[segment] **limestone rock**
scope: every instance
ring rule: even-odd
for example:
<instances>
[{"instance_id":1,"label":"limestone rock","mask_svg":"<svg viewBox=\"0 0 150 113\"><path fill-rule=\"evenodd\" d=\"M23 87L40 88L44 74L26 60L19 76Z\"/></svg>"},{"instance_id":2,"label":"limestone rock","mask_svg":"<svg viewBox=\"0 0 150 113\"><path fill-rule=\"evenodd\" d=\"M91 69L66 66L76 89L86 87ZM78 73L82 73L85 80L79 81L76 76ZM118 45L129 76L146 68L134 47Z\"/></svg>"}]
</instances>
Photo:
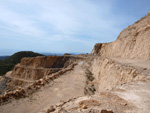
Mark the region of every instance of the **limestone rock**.
<instances>
[{"instance_id":1,"label":"limestone rock","mask_svg":"<svg viewBox=\"0 0 150 113\"><path fill-rule=\"evenodd\" d=\"M44 76L51 75L52 73L60 71L63 68L65 68L71 64L75 61L79 59L81 59L81 57L67 56L41 56L39 57L27 58L23 58L20 63L21 64L16 65L13 70L11 75L12 77L16 77L30 80L37 80L44 77Z\"/></svg>"},{"instance_id":2,"label":"limestone rock","mask_svg":"<svg viewBox=\"0 0 150 113\"><path fill-rule=\"evenodd\" d=\"M150 60L150 36L149 38L150 30L150 13L149 13L144 17L140 19L140 20L136 22L132 25L123 30L118 37L116 41L108 43L106 44L105 42L104 44L100 43L95 45L93 51L91 53L95 55L99 55L105 57L117 57L130 58L137 59Z\"/></svg>"}]
</instances>

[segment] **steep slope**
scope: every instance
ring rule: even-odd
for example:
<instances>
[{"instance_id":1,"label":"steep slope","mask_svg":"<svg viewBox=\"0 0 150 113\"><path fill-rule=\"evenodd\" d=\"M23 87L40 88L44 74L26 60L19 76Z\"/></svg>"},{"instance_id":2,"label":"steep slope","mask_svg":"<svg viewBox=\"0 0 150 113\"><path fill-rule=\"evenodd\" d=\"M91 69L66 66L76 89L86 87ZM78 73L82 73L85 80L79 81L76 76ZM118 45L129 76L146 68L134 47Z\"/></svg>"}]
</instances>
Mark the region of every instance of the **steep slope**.
<instances>
[{"instance_id":1,"label":"steep slope","mask_svg":"<svg viewBox=\"0 0 150 113\"><path fill-rule=\"evenodd\" d=\"M146 16L141 19L133 24L122 31L116 41L109 43L102 43L96 44L92 52L92 54L99 55L105 57L117 57L128 58L139 59L146 60L150 60L150 35L149 37L150 31L150 11Z\"/></svg>"}]
</instances>

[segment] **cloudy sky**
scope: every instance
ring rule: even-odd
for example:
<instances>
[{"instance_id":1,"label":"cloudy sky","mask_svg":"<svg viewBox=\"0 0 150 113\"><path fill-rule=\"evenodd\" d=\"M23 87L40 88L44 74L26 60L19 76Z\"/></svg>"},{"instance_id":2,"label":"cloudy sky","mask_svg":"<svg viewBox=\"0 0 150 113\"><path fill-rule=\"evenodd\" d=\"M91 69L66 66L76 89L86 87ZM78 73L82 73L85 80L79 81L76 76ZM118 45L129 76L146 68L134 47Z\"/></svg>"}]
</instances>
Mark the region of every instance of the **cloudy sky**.
<instances>
[{"instance_id":1,"label":"cloudy sky","mask_svg":"<svg viewBox=\"0 0 150 113\"><path fill-rule=\"evenodd\" d=\"M0 0L0 55L11 54L15 51L27 50L39 52L66 53L64 52L90 53L95 43L100 43L114 41L122 30L136 21L147 14L148 10L150 10L149 3L150 5L150 0Z\"/></svg>"}]
</instances>

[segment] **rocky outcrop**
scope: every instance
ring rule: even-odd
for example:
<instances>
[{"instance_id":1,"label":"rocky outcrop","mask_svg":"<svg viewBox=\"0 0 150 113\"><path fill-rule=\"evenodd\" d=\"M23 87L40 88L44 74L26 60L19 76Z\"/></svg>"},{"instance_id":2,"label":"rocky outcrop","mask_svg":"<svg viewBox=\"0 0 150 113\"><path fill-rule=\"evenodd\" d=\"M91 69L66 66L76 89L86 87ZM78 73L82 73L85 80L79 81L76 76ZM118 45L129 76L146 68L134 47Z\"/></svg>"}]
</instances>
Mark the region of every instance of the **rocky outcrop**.
<instances>
[{"instance_id":1,"label":"rocky outcrop","mask_svg":"<svg viewBox=\"0 0 150 113\"><path fill-rule=\"evenodd\" d=\"M128 58L137 59L150 60L150 35L149 37L150 31L150 13L147 14L147 15L138 21L136 22L132 25L123 30L120 34L116 41L109 43L100 44L96 44L92 52L92 54L101 55L99 56L108 57L117 57Z\"/></svg>"},{"instance_id":2,"label":"rocky outcrop","mask_svg":"<svg viewBox=\"0 0 150 113\"><path fill-rule=\"evenodd\" d=\"M95 45L91 53L91 54L96 55L103 53L101 52L104 51L105 47L107 44L108 43L106 43L99 43L95 44Z\"/></svg>"},{"instance_id":3,"label":"rocky outcrop","mask_svg":"<svg viewBox=\"0 0 150 113\"><path fill-rule=\"evenodd\" d=\"M136 81L144 78L144 74L143 71L139 70L135 67L128 64L126 64L120 63L115 60L106 58L102 59L104 58L96 58L92 63L91 67L90 67L94 77L95 77L95 81L98 85L98 90L99 92L108 90L112 90L111 89L121 85L132 81ZM123 58L122 60L124 60Z\"/></svg>"},{"instance_id":4,"label":"rocky outcrop","mask_svg":"<svg viewBox=\"0 0 150 113\"><path fill-rule=\"evenodd\" d=\"M127 105L129 104L123 99L118 96L113 94L109 92L103 92L98 95L94 95L89 97L88 96L73 98L61 103L57 104L54 108L55 110L51 112L54 113L84 113L128 113L125 111L130 109L131 108ZM48 109L42 112L38 112L41 113L48 113L45 111L50 111L48 110L52 108L46 108Z\"/></svg>"}]
</instances>

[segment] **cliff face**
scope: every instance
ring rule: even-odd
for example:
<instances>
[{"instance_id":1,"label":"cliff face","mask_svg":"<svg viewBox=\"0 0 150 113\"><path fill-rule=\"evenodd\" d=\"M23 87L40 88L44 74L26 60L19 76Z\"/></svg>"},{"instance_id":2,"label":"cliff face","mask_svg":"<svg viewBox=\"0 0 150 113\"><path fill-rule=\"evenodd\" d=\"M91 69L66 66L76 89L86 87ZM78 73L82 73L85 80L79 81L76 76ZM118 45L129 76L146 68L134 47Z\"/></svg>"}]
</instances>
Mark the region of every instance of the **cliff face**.
<instances>
[{"instance_id":1,"label":"cliff face","mask_svg":"<svg viewBox=\"0 0 150 113\"><path fill-rule=\"evenodd\" d=\"M128 58L139 59L150 60L150 25L150 13L149 13L144 17L140 19L140 20L136 22L132 25L123 30L120 34L116 41L109 43L100 43L95 45L93 50L92 53L92 54L99 55L105 57L117 57Z\"/></svg>"},{"instance_id":2,"label":"cliff face","mask_svg":"<svg viewBox=\"0 0 150 113\"><path fill-rule=\"evenodd\" d=\"M93 74L95 78L95 80L98 85L97 91L99 92L109 90L111 90L117 86L119 86L123 84L128 83L132 81L136 81L139 80L144 79L145 72L146 71L142 69L146 68L148 70L148 66L147 67L146 66L142 67L143 66L138 63L142 63L146 65L146 64L145 62L133 60L118 59L102 58L95 58L90 67ZM137 69L140 68L141 68L141 70ZM147 64L148 65L148 62Z\"/></svg>"},{"instance_id":3,"label":"cliff face","mask_svg":"<svg viewBox=\"0 0 150 113\"><path fill-rule=\"evenodd\" d=\"M41 78L47 75L49 75L62 69L63 68L65 68L76 60L81 58L79 58L71 56L39 56L41 57L27 58L23 58L20 63L21 64L16 65L13 70L11 75L12 77L16 77L25 79L36 80Z\"/></svg>"}]
</instances>

